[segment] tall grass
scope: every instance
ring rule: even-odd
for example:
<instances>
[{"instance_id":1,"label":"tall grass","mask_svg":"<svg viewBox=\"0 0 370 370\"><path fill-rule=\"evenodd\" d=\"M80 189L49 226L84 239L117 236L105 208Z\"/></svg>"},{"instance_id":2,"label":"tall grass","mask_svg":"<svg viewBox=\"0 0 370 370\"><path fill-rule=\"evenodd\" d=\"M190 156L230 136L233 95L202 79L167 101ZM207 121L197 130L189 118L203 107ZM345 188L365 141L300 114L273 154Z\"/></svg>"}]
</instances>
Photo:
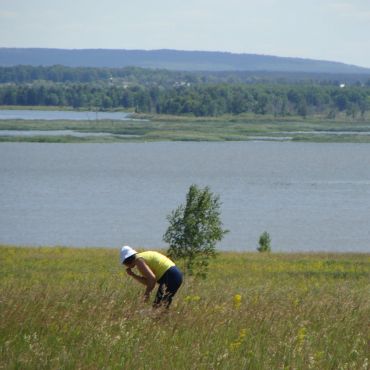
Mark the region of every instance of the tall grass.
<instances>
[{"instance_id":1,"label":"tall grass","mask_svg":"<svg viewBox=\"0 0 370 370\"><path fill-rule=\"evenodd\" d=\"M142 302L142 287L127 276L118 262L118 251L110 249L30 248L2 246L0 250L0 368L5 369L328 369L369 369L370 322L370 254L289 254L223 253L213 262L207 279L199 281L187 277L168 312L153 311L149 305Z\"/></svg>"}]
</instances>

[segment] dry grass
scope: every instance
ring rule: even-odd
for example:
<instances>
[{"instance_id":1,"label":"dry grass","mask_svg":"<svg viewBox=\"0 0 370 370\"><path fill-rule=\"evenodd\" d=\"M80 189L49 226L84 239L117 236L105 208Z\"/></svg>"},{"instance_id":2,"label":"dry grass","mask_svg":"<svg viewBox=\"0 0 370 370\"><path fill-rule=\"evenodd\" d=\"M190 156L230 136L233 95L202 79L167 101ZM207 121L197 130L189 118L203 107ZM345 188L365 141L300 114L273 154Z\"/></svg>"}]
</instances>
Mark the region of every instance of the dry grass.
<instances>
[{"instance_id":1,"label":"dry grass","mask_svg":"<svg viewBox=\"0 0 370 370\"><path fill-rule=\"evenodd\" d=\"M142 287L128 278L118 263L118 251L110 249L26 248L1 246L0 251L0 369L236 369L368 369L370 337L370 254L289 254L223 253L212 263L208 278L203 281L186 280L168 313L152 310L149 305L141 304Z\"/></svg>"}]
</instances>

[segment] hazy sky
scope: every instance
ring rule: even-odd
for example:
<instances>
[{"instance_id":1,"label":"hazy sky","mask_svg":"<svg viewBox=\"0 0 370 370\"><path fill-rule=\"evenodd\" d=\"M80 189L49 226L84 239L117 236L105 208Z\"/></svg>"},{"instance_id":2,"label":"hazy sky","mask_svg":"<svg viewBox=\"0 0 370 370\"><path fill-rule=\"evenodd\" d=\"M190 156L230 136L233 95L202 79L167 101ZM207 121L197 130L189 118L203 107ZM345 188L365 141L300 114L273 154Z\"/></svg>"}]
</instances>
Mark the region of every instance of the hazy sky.
<instances>
[{"instance_id":1,"label":"hazy sky","mask_svg":"<svg viewBox=\"0 0 370 370\"><path fill-rule=\"evenodd\" d=\"M370 0L128 0L0 0L0 47L104 48L125 49L162 49L224 51L310 58L337 61L370 67Z\"/></svg>"}]
</instances>

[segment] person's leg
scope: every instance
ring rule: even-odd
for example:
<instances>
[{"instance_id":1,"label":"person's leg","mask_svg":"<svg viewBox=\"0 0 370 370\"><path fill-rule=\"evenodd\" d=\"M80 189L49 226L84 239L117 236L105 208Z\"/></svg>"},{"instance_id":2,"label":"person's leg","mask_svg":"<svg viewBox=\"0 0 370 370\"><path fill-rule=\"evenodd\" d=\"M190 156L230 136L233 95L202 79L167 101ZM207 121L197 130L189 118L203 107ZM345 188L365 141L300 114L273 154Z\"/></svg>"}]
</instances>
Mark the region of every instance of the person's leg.
<instances>
[{"instance_id":1,"label":"person's leg","mask_svg":"<svg viewBox=\"0 0 370 370\"><path fill-rule=\"evenodd\" d=\"M181 285L183 280L182 273L175 265L168 270L166 272L159 282L160 284L153 305L154 307L158 307L159 305L163 305L167 308L169 307L172 301L173 296L174 296Z\"/></svg>"},{"instance_id":2,"label":"person's leg","mask_svg":"<svg viewBox=\"0 0 370 370\"><path fill-rule=\"evenodd\" d=\"M165 292L165 288L166 288L164 283L162 282L161 281L157 291L153 304L153 307L158 307L160 306L164 296Z\"/></svg>"}]
</instances>

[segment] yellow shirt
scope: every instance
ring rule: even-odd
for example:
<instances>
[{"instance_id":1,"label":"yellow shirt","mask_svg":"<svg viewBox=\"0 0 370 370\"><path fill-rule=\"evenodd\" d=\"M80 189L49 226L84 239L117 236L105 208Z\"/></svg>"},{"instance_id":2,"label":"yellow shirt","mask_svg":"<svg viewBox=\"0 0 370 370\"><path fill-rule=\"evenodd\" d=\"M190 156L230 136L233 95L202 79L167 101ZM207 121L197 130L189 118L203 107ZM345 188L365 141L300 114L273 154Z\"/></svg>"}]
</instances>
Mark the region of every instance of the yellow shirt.
<instances>
[{"instance_id":1,"label":"yellow shirt","mask_svg":"<svg viewBox=\"0 0 370 370\"><path fill-rule=\"evenodd\" d=\"M139 253L135 256L138 258L142 258L149 267L153 272L155 276L157 281L162 277L167 270L173 266L175 266L175 263L161 253L154 251L147 251Z\"/></svg>"}]
</instances>

